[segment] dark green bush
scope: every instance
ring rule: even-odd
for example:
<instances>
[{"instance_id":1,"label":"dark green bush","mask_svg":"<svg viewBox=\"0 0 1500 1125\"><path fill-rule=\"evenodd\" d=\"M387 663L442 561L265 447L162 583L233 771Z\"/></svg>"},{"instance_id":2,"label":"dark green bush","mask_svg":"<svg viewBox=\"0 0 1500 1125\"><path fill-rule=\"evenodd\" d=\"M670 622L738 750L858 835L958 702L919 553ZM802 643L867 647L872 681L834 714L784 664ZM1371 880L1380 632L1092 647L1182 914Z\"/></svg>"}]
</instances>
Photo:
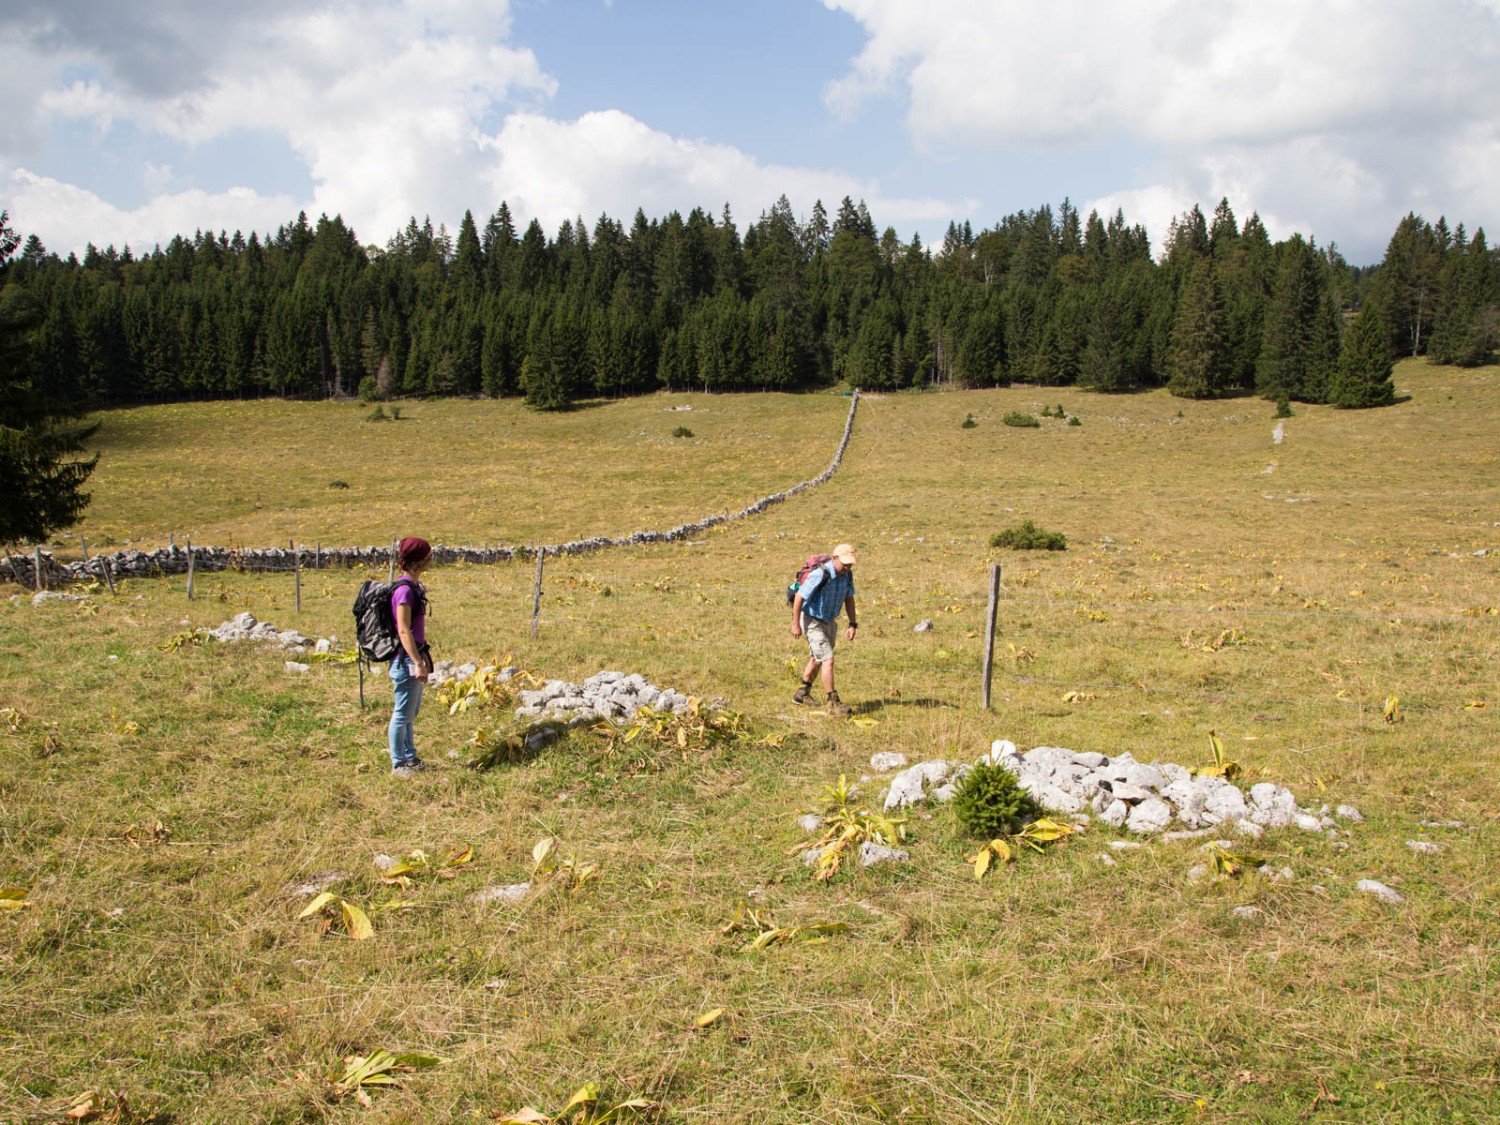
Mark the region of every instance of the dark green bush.
<instances>
[{"instance_id":1,"label":"dark green bush","mask_svg":"<svg viewBox=\"0 0 1500 1125\"><path fill-rule=\"evenodd\" d=\"M1030 794L1020 787L1017 776L1005 767L980 762L959 781L951 804L959 825L971 835L988 840L1017 833L1043 815L1043 811Z\"/></svg>"},{"instance_id":2,"label":"dark green bush","mask_svg":"<svg viewBox=\"0 0 1500 1125\"><path fill-rule=\"evenodd\" d=\"M371 422L381 422L390 420L383 407L377 404L374 409L367 415L365 420Z\"/></svg>"},{"instance_id":3,"label":"dark green bush","mask_svg":"<svg viewBox=\"0 0 1500 1125\"><path fill-rule=\"evenodd\" d=\"M971 412L967 413L965 419L961 424L961 428L975 428L978 424Z\"/></svg>"},{"instance_id":4,"label":"dark green bush","mask_svg":"<svg viewBox=\"0 0 1500 1125\"><path fill-rule=\"evenodd\" d=\"M1041 424L1039 420L1032 415L1014 411L1006 413L1002 420L1005 425L1020 428L1040 428Z\"/></svg>"},{"instance_id":5,"label":"dark green bush","mask_svg":"<svg viewBox=\"0 0 1500 1125\"><path fill-rule=\"evenodd\" d=\"M379 398L378 386L376 380L373 376L365 376L359 381L357 392L358 397L361 402L369 403Z\"/></svg>"},{"instance_id":6,"label":"dark green bush","mask_svg":"<svg viewBox=\"0 0 1500 1125\"><path fill-rule=\"evenodd\" d=\"M1076 416L1071 416L1068 421L1068 426L1081 426L1082 424L1080 419Z\"/></svg>"},{"instance_id":7,"label":"dark green bush","mask_svg":"<svg viewBox=\"0 0 1500 1125\"><path fill-rule=\"evenodd\" d=\"M1034 522L1028 519L1022 523L992 535L989 542L990 547L1020 550L1065 550L1067 545L1066 536L1061 533L1046 531L1037 527Z\"/></svg>"},{"instance_id":8,"label":"dark green bush","mask_svg":"<svg viewBox=\"0 0 1500 1125\"><path fill-rule=\"evenodd\" d=\"M677 438L690 438L694 437L693 431L689 428L685 426L677 426L672 433L672 437Z\"/></svg>"},{"instance_id":9,"label":"dark green bush","mask_svg":"<svg viewBox=\"0 0 1500 1125\"><path fill-rule=\"evenodd\" d=\"M340 478L329 482L328 488L333 489L345 490L350 488L348 483Z\"/></svg>"}]
</instances>

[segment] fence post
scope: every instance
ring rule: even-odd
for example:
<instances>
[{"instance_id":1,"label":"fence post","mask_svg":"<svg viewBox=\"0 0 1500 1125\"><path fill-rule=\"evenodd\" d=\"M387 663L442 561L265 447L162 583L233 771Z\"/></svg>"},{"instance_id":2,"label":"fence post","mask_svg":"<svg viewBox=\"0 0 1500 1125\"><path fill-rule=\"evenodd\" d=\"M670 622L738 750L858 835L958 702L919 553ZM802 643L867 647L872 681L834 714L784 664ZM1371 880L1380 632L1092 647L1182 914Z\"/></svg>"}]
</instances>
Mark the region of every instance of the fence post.
<instances>
[{"instance_id":1,"label":"fence post","mask_svg":"<svg viewBox=\"0 0 1500 1125\"><path fill-rule=\"evenodd\" d=\"M315 548L315 569L321 570L321 542L317 541Z\"/></svg>"},{"instance_id":2,"label":"fence post","mask_svg":"<svg viewBox=\"0 0 1500 1125\"><path fill-rule=\"evenodd\" d=\"M295 611L299 616L301 612L302 588L302 571L300 559L300 550L293 543L295 594Z\"/></svg>"},{"instance_id":3,"label":"fence post","mask_svg":"<svg viewBox=\"0 0 1500 1125\"><path fill-rule=\"evenodd\" d=\"M389 565L388 582L393 584L395 580L395 576L397 549L397 539L392 539L389 558Z\"/></svg>"},{"instance_id":4,"label":"fence post","mask_svg":"<svg viewBox=\"0 0 1500 1125\"><path fill-rule=\"evenodd\" d=\"M186 538L187 556L187 597L190 601L194 599L194 588L195 566L191 537L189 534Z\"/></svg>"},{"instance_id":5,"label":"fence post","mask_svg":"<svg viewBox=\"0 0 1500 1125\"><path fill-rule=\"evenodd\" d=\"M990 587L986 629L985 650L983 664L982 708L987 711L991 708L991 685L998 599L1000 583L1000 564L991 564Z\"/></svg>"},{"instance_id":6,"label":"fence post","mask_svg":"<svg viewBox=\"0 0 1500 1125\"><path fill-rule=\"evenodd\" d=\"M536 559L533 598L533 610L531 626L531 638L534 642L538 638L540 605L542 594L543 564L545 553L545 548L538 544L534 548Z\"/></svg>"},{"instance_id":7,"label":"fence post","mask_svg":"<svg viewBox=\"0 0 1500 1125\"><path fill-rule=\"evenodd\" d=\"M45 584L42 563L42 550L40 544L36 544L34 548L34 567L35 571L34 578L35 589L38 591L45 589Z\"/></svg>"}]
</instances>

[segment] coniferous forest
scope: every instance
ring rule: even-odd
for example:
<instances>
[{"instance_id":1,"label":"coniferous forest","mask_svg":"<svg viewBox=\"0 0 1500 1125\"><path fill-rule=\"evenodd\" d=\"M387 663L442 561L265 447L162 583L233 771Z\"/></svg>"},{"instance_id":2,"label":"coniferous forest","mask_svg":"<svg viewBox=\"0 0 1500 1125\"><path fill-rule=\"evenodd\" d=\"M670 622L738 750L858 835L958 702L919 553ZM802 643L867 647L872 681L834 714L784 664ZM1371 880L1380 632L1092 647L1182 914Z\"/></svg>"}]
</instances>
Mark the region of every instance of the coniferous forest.
<instances>
[{"instance_id":1,"label":"coniferous forest","mask_svg":"<svg viewBox=\"0 0 1500 1125\"><path fill-rule=\"evenodd\" d=\"M565 221L551 238L535 220L520 231L504 202L481 226L467 213L456 234L414 219L382 248L366 245L338 218L298 219L267 236L200 232L139 256L113 247L60 258L31 236L0 271L6 302L28 308L31 392L76 406L235 397L520 395L537 408L658 390L805 390L842 382L868 390L1028 383L1119 391L1161 386L1188 398L1240 395L1358 407L1391 402L1391 359L1412 354L1466 366L1488 362L1500 338L1500 267L1483 234L1409 215L1398 224L1381 264L1359 269L1301 234L1273 244L1256 214L1240 224L1226 199L1209 217L1196 207L1174 222L1157 257L1143 227L1062 206L1015 213L982 231L952 223L940 247L879 230L864 204L845 199L831 217L820 203L799 219L784 196L741 233L729 211L648 218Z\"/></svg>"}]
</instances>

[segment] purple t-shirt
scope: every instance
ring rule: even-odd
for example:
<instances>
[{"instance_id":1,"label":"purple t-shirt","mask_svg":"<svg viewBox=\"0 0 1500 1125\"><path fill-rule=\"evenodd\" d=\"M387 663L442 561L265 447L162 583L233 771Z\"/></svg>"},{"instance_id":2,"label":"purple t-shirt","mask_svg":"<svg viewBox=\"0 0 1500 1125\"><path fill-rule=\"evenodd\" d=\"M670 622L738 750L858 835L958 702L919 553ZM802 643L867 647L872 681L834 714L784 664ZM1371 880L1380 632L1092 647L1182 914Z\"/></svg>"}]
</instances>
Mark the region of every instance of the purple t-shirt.
<instances>
[{"instance_id":1,"label":"purple t-shirt","mask_svg":"<svg viewBox=\"0 0 1500 1125\"><path fill-rule=\"evenodd\" d=\"M425 644L425 600L409 582L398 582L391 594L392 616L399 621L397 606L408 605L412 607L412 632L416 642L419 647Z\"/></svg>"}]
</instances>

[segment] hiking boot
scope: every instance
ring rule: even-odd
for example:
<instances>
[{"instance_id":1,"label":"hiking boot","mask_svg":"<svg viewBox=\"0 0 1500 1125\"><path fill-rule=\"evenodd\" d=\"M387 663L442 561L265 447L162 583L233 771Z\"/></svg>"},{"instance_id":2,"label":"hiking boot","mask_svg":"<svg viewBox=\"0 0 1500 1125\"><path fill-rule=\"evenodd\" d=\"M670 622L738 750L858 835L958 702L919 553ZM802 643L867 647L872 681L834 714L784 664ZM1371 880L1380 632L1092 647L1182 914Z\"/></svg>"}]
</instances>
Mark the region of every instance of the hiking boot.
<instances>
[{"instance_id":1,"label":"hiking boot","mask_svg":"<svg viewBox=\"0 0 1500 1125\"><path fill-rule=\"evenodd\" d=\"M392 769L392 775L401 778L410 778L415 776L419 773L428 771L432 768L418 758Z\"/></svg>"},{"instance_id":2,"label":"hiking boot","mask_svg":"<svg viewBox=\"0 0 1500 1125\"><path fill-rule=\"evenodd\" d=\"M812 684L808 681L803 681L792 698L792 702L803 705L811 705L815 703L812 693Z\"/></svg>"},{"instance_id":3,"label":"hiking boot","mask_svg":"<svg viewBox=\"0 0 1500 1125\"><path fill-rule=\"evenodd\" d=\"M837 692L833 691L828 693L826 708L829 715L838 718L848 718L852 713L852 709L841 701Z\"/></svg>"}]
</instances>

